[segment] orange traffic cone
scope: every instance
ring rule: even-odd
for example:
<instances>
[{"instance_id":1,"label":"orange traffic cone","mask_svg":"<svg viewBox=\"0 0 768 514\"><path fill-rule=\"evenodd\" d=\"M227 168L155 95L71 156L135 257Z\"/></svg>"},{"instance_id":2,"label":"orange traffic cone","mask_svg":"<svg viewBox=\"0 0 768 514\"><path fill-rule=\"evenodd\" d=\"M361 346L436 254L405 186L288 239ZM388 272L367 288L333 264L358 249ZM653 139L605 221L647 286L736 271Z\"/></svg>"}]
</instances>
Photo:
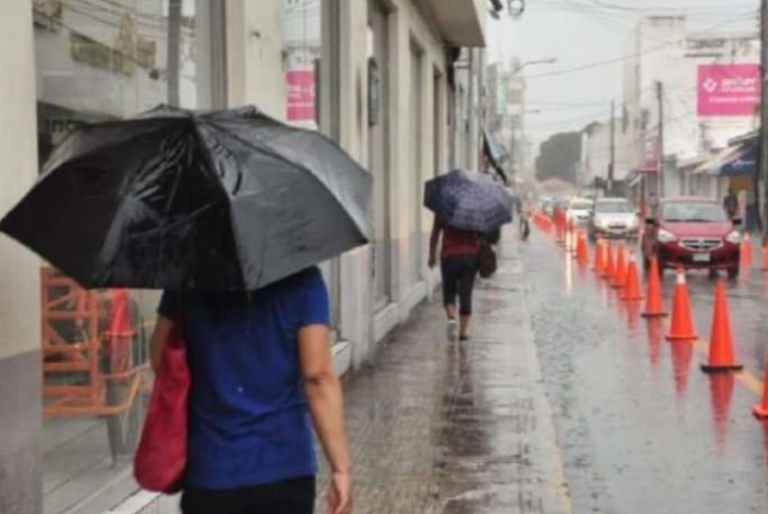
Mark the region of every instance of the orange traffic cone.
<instances>
[{"instance_id":1,"label":"orange traffic cone","mask_svg":"<svg viewBox=\"0 0 768 514\"><path fill-rule=\"evenodd\" d=\"M604 270L605 266L605 242L601 239L597 241L595 249L595 256L593 270L595 273L602 274Z\"/></svg>"},{"instance_id":2,"label":"orange traffic cone","mask_svg":"<svg viewBox=\"0 0 768 514\"><path fill-rule=\"evenodd\" d=\"M587 266L589 262L589 251L585 233L580 231L577 241L576 250L576 260L580 266Z\"/></svg>"},{"instance_id":3,"label":"orange traffic cone","mask_svg":"<svg viewBox=\"0 0 768 514\"><path fill-rule=\"evenodd\" d=\"M744 365L736 364L734 354L726 287L725 281L721 278L717 285L710 342L709 359L708 364L701 364L702 371L710 373L718 372L741 371Z\"/></svg>"},{"instance_id":4,"label":"orange traffic cone","mask_svg":"<svg viewBox=\"0 0 768 514\"><path fill-rule=\"evenodd\" d=\"M624 294L620 297L623 301L632 301L643 300L644 296L641 289L638 268L633 254L631 252L627 269L626 278L626 286Z\"/></svg>"},{"instance_id":5,"label":"orange traffic cone","mask_svg":"<svg viewBox=\"0 0 768 514\"><path fill-rule=\"evenodd\" d=\"M676 285L673 302L672 325L671 330L666 338L671 341L685 341L698 339L698 337L693 326L692 314L689 294L686 282L686 278L684 270L680 268L677 273Z\"/></svg>"},{"instance_id":6,"label":"orange traffic cone","mask_svg":"<svg viewBox=\"0 0 768 514\"><path fill-rule=\"evenodd\" d=\"M654 255L651 261L650 270L648 274L647 299L645 311L642 316L646 318L665 317L669 314L664 311L662 290L658 260Z\"/></svg>"},{"instance_id":7,"label":"orange traffic cone","mask_svg":"<svg viewBox=\"0 0 768 514\"><path fill-rule=\"evenodd\" d=\"M627 267L626 250L624 241L620 241L617 251L615 273L613 277L612 284L613 288L618 289L622 289L626 287L627 277Z\"/></svg>"},{"instance_id":8,"label":"orange traffic cone","mask_svg":"<svg viewBox=\"0 0 768 514\"><path fill-rule=\"evenodd\" d=\"M612 280L615 274L614 253L613 246L610 241L606 244L605 257L605 264L602 275L604 279L608 280L608 281Z\"/></svg>"},{"instance_id":9,"label":"orange traffic cone","mask_svg":"<svg viewBox=\"0 0 768 514\"><path fill-rule=\"evenodd\" d=\"M112 292L112 301L109 327L105 334L107 338L107 346L110 357L109 361L111 372L125 371L129 363L129 346L136 333L132 322L130 310L130 298L127 289L114 289Z\"/></svg>"},{"instance_id":10,"label":"orange traffic cone","mask_svg":"<svg viewBox=\"0 0 768 514\"><path fill-rule=\"evenodd\" d=\"M748 233L746 233L743 238L741 249L741 264L742 268L750 268L752 263L753 248L752 246L751 239Z\"/></svg>"},{"instance_id":11,"label":"orange traffic cone","mask_svg":"<svg viewBox=\"0 0 768 514\"><path fill-rule=\"evenodd\" d=\"M768 419L768 365L766 365L766 372L764 380L764 389L762 402L760 404L756 404L753 408L753 414L759 419L763 420Z\"/></svg>"}]
</instances>

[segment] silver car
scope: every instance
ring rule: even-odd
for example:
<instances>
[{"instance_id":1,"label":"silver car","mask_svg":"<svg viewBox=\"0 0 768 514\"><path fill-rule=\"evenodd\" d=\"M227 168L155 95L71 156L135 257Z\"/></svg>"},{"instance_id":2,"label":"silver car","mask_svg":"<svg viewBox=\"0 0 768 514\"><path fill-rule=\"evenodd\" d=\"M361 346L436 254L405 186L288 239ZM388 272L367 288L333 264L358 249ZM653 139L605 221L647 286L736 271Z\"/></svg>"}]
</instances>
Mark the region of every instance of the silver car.
<instances>
[{"instance_id":1,"label":"silver car","mask_svg":"<svg viewBox=\"0 0 768 514\"><path fill-rule=\"evenodd\" d=\"M622 198L602 198L595 202L593 214L590 220L588 230L590 239L594 240L600 237L611 238L638 239L640 224L639 214L627 200Z\"/></svg>"}]
</instances>

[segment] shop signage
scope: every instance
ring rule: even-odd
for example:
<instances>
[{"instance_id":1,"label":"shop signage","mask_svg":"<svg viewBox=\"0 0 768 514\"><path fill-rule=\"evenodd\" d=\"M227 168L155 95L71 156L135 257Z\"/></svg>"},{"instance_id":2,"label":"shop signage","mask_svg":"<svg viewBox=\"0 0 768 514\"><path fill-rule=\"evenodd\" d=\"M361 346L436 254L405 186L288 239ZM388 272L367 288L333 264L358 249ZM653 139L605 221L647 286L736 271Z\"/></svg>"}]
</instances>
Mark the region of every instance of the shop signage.
<instances>
[{"instance_id":1,"label":"shop signage","mask_svg":"<svg viewBox=\"0 0 768 514\"><path fill-rule=\"evenodd\" d=\"M286 73L287 90L287 119L292 122L307 121L315 121L316 115L315 111L316 105L315 76L314 70L291 70Z\"/></svg>"},{"instance_id":2,"label":"shop signage","mask_svg":"<svg viewBox=\"0 0 768 514\"><path fill-rule=\"evenodd\" d=\"M700 65L698 69L698 115L706 117L725 117L754 116L759 105L761 92L760 75L760 68L758 64L726 64Z\"/></svg>"}]
</instances>

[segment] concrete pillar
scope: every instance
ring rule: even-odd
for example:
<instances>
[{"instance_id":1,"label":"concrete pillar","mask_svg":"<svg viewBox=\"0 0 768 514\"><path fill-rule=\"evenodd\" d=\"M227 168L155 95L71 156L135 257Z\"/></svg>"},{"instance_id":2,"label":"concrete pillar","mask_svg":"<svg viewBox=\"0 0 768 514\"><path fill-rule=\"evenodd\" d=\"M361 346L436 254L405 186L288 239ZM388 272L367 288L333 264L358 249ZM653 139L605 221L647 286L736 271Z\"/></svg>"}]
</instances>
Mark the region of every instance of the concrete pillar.
<instances>
[{"instance_id":1,"label":"concrete pillar","mask_svg":"<svg viewBox=\"0 0 768 514\"><path fill-rule=\"evenodd\" d=\"M41 396L40 309L39 260L30 252L5 236L0 235L0 513L37 514L42 512L41 434L42 420ZM0 125L6 128L0 141L0 217L4 216L31 186L38 175L36 140L37 142L33 28L31 3L27 0L5 0L0 7L0 70L12 80L5 80L0 90Z\"/></svg>"},{"instance_id":2,"label":"concrete pillar","mask_svg":"<svg viewBox=\"0 0 768 514\"><path fill-rule=\"evenodd\" d=\"M367 56L368 5L366 1L351 2L340 0L338 6L339 53L338 82L340 102L338 106L338 128L339 144L364 167L368 167ZM341 316L341 335L352 344L352 358L354 367L358 369L373 352L373 254L369 246L344 254L340 260Z\"/></svg>"}]
</instances>

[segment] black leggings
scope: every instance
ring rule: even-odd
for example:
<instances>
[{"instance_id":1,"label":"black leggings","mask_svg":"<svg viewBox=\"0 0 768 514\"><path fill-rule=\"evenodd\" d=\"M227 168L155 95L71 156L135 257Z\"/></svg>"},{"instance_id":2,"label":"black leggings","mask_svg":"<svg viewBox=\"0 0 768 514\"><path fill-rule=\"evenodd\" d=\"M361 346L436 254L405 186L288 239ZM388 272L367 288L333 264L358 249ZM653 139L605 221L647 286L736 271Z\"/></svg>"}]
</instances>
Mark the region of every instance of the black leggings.
<instances>
[{"instance_id":1,"label":"black leggings","mask_svg":"<svg viewBox=\"0 0 768 514\"><path fill-rule=\"evenodd\" d=\"M460 307L460 315L464 316L468 316L472 314L472 297L475 278L477 271L477 257L450 257L442 260L441 264L443 295L444 305L455 305L457 296L459 297Z\"/></svg>"},{"instance_id":2,"label":"black leggings","mask_svg":"<svg viewBox=\"0 0 768 514\"><path fill-rule=\"evenodd\" d=\"M306 477L239 489L222 491L215 491L192 488L185 489L181 499L181 509L183 514L312 514L314 510L315 494L315 477Z\"/></svg>"}]
</instances>

